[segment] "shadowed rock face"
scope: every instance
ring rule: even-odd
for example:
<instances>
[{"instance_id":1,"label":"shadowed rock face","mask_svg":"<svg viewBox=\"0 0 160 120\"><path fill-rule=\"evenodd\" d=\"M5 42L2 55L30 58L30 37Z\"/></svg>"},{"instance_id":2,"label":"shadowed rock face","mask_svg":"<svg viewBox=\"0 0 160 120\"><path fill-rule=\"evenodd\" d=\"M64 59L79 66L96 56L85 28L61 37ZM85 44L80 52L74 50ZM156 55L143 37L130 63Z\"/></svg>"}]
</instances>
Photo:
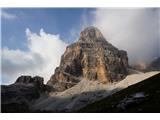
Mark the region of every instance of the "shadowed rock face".
<instances>
[{"instance_id":1,"label":"shadowed rock face","mask_svg":"<svg viewBox=\"0 0 160 120\"><path fill-rule=\"evenodd\" d=\"M150 64L147 69L150 70L158 70L156 71L160 70L160 57L159 57L155 59L150 63Z\"/></svg>"},{"instance_id":2,"label":"shadowed rock face","mask_svg":"<svg viewBox=\"0 0 160 120\"><path fill-rule=\"evenodd\" d=\"M132 66L132 68L143 72L154 71L160 71L160 57L158 57L154 59L149 63L140 63Z\"/></svg>"},{"instance_id":3,"label":"shadowed rock face","mask_svg":"<svg viewBox=\"0 0 160 120\"><path fill-rule=\"evenodd\" d=\"M32 78L31 76L21 76L18 78L17 79L15 83L15 84L19 84L30 85L28 84L33 85L41 90L44 89L45 85L44 84L44 79L42 77L36 76Z\"/></svg>"},{"instance_id":4,"label":"shadowed rock face","mask_svg":"<svg viewBox=\"0 0 160 120\"><path fill-rule=\"evenodd\" d=\"M104 83L113 82L121 80L125 78L127 74L128 61L127 52L125 51L119 50L115 47L106 41L102 34L97 28L93 27L89 27L85 29L85 30L81 32L79 40L75 43L72 44L67 47L65 52L62 56L61 59L60 66L56 68L54 75L53 74L47 84L51 85L56 89L59 91L62 91L75 85L82 79L91 80L98 80Z\"/></svg>"},{"instance_id":5,"label":"shadowed rock face","mask_svg":"<svg viewBox=\"0 0 160 120\"><path fill-rule=\"evenodd\" d=\"M49 91L49 87L43 83L43 78L38 76L33 77L33 78L30 76L20 76L16 81L14 84L8 85L1 85L1 98L2 112L29 112L29 106L32 101L39 98L41 94L45 93Z\"/></svg>"}]
</instances>

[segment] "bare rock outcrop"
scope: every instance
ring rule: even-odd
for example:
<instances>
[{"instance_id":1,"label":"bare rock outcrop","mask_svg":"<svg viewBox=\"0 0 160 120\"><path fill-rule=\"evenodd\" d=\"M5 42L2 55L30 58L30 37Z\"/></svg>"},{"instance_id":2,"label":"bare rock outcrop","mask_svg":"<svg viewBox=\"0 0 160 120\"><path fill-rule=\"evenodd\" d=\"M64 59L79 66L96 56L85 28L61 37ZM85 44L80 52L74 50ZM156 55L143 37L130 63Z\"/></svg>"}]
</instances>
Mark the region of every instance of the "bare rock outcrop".
<instances>
[{"instance_id":1,"label":"bare rock outcrop","mask_svg":"<svg viewBox=\"0 0 160 120\"><path fill-rule=\"evenodd\" d=\"M101 83L105 83L119 81L125 78L127 74L128 61L127 52L122 50L119 50L111 44L104 38L102 34L97 28L93 27L88 27L81 32L79 40L77 42L67 46L65 53L62 55L61 60L59 67L56 68L55 72L51 77L47 84L53 86L56 90L61 91L62 91L71 87L77 84L80 80L84 79L85 80L97 80L103 82Z\"/></svg>"},{"instance_id":2,"label":"bare rock outcrop","mask_svg":"<svg viewBox=\"0 0 160 120\"><path fill-rule=\"evenodd\" d=\"M16 84L21 84L28 85L32 85L36 87L40 90L44 90L45 89L44 80L42 77L36 76L32 78L31 76L22 76L18 77L15 83Z\"/></svg>"},{"instance_id":3,"label":"bare rock outcrop","mask_svg":"<svg viewBox=\"0 0 160 120\"><path fill-rule=\"evenodd\" d=\"M33 77L29 76L21 76L17 78L16 82L10 85L1 85L1 100L2 112L31 112L30 108L30 103L35 100L37 99L43 94L47 93L49 91L49 87L43 83L43 78L38 76Z\"/></svg>"}]
</instances>

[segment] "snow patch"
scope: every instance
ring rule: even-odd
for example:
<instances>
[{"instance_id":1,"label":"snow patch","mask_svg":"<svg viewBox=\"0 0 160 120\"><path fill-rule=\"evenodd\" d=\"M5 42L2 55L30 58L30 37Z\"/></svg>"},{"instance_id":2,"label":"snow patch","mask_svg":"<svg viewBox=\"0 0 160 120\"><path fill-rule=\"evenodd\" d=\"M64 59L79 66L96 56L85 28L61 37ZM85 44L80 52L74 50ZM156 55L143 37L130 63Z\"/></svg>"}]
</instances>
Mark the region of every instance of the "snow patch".
<instances>
[{"instance_id":1,"label":"snow patch","mask_svg":"<svg viewBox=\"0 0 160 120\"><path fill-rule=\"evenodd\" d=\"M139 92L134 94L133 93L132 97L137 98L142 98L147 96L143 93L145 92Z\"/></svg>"}]
</instances>

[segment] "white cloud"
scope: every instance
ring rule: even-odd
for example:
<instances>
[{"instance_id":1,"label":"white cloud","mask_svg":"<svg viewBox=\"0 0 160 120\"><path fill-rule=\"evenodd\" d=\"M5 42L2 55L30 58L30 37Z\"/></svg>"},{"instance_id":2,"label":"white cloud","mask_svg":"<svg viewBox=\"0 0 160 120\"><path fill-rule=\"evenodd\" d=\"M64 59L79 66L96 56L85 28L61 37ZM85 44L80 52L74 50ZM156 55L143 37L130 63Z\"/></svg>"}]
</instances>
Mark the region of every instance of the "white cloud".
<instances>
[{"instance_id":1,"label":"white cloud","mask_svg":"<svg viewBox=\"0 0 160 120\"><path fill-rule=\"evenodd\" d=\"M18 49L19 50L12 50L7 48L3 48L2 51L2 77L7 81L2 81L2 83L6 83L5 84L14 82L18 76L23 75L31 75L33 76L38 75L44 77L45 81L45 82L49 80L50 76L54 73L54 69L58 66L59 66L60 60L60 58L64 51L67 45L67 44L62 41L59 36L60 35L49 34L45 33L42 28L39 34L33 33L27 27L26 32L26 33L28 44L27 43L28 51L22 51Z\"/></svg>"},{"instance_id":2,"label":"white cloud","mask_svg":"<svg viewBox=\"0 0 160 120\"><path fill-rule=\"evenodd\" d=\"M75 42L79 39L80 33L81 31L92 24L92 21L89 20L89 16L90 18L92 13L91 11L89 12L86 11L88 10L84 10L80 17L80 23L77 25L73 26L70 30L70 35L69 39L68 37L69 41Z\"/></svg>"},{"instance_id":3,"label":"white cloud","mask_svg":"<svg viewBox=\"0 0 160 120\"><path fill-rule=\"evenodd\" d=\"M159 22L158 13L158 9L151 9L153 8L147 9L117 9L113 8L115 9L97 9L94 13L94 20L93 25L97 26L102 32L109 42L121 49L123 49L127 51L129 56L129 60L131 64L133 64L139 62L148 62L153 59L153 58L158 56L159 48L159 37L158 39L159 33L159 29L158 20Z\"/></svg>"},{"instance_id":4,"label":"white cloud","mask_svg":"<svg viewBox=\"0 0 160 120\"><path fill-rule=\"evenodd\" d=\"M17 18L18 17L14 14L12 14L6 11L2 10L1 11L1 17L5 19L12 20Z\"/></svg>"}]
</instances>

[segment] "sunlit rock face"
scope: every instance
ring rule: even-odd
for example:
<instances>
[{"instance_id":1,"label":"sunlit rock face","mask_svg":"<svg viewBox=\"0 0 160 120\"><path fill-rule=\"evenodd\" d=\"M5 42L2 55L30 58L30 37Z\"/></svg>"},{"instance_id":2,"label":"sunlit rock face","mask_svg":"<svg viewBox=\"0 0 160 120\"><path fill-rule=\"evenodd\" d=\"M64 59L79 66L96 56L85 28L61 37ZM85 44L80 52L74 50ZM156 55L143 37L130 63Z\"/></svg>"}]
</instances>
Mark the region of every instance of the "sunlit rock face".
<instances>
[{"instance_id":1,"label":"sunlit rock face","mask_svg":"<svg viewBox=\"0 0 160 120\"><path fill-rule=\"evenodd\" d=\"M127 52L125 51L119 50L108 42L107 41L103 36L102 34L97 28L93 27L88 27L81 32L79 40L77 42L67 46L65 53L62 55L61 60L59 67L56 68L55 72L51 77L47 84L51 85L56 89L59 91L62 91L71 87L77 84L80 80L84 79L85 80L97 80L103 83L106 83L119 81L125 78L127 74L128 61Z\"/></svg>"}]
</instances>

